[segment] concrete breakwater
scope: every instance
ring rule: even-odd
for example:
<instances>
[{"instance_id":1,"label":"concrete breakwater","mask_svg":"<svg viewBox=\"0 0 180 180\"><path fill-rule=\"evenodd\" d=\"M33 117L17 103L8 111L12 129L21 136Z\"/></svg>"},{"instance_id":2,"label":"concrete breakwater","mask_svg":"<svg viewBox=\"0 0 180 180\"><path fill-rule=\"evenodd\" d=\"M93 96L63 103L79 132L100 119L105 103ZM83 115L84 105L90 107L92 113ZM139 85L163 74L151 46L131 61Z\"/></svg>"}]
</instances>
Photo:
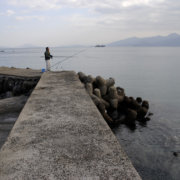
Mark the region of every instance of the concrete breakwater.
<instances>
[{"instance_id":1,"label":"concrete breakwater","mask_svg":"<svg viewBox=\"0 0 180 180\"><path fill-rule=\"evenodd\" d=\"M84 83L86 89L102 115L109 125L115 125L119 123L124 123L131 127L135 126L135 120L145 122L149 120L152 113L148 113L149 105L148 101L144 100L140 97L135 98L126 96L124 88L119 87L115 87L115 81L112 77L106 80L100 76L98 76L95 78L88 74L88 76L81 72L79 72L78 75L82 83ZM19 72L18 74L16 69L16 75L8 74L0 75L0 99L15 96L24 95L29 96L33 89L36 85L40 78L40 74L33 75L34 72L30 74L23 74L27 76L16 76L20 74ZM9 71L15 70L11 68ZM27 73L29 70L24 71ZM7 68L6 70L5 74L7 72Z\"/></svg>"},{"instance_id":2,"label":"concrete breakwater","mask_svg":"<svg viewBox=\"0 0 180 180\"><path fill-rule=\"evenodd\" d=\"M124 88L119 87L115 87L115 81L112 77L106 80L100 76L98 76L95 78L88 74L88 76L81 72L79 72L78 75L82 83L84 83L86 89L89 94L102 115L109 125L115 125L119 123L124 123L131 127L135 127L135 120L143 122L150 120L151 113L148 114L149 104L147 100L144 100L140 97L135 98L126 96ZM0 98L7 98L15 96L24 95L29 96L33 89L36 85L40 78L41 77L21 77L9 75L0 75Z\"/></svg>"},{"instance_id":3,"label":"concrete breakwater","mask_svg":"<svg viewBox=\"0 0 180 180\"><path fill-rule=\"evenodd\" d=\"M72 72L52 72L44 74L38 85L33 92L25 107L15 125L10 135L8 140L0 152L1 161L0 159L0 168L3 178L25 177L41 178L43 167L33 164L38 160L47 165L47 162L40 158L50 158L51 166L57 165L60 169L50 175L43 172L43 177L53 177L60 173L65 177L70 178L66 175L69 173L72 177L72 172L68 167L70 155L70 166L74 168L73 172L78 179L81 175L85 179L89 177L98 178L98 177L107 179L111 177L117 179L140 179L123 151L118 146L112 136L107 129L106 125L102 121L98 122L98 130L96 121L103 118L99 116L91 103L86 102L88 98L81 98L86 95L82 91L83 87L81 83L79 85L78 76L85 85L87 91L106 121L110 124L133 122L139 117L138 110L136 116L129 114L129 110L132 104L128 107L124 104L126 97L124 89L114 86L116 81L112 78L106 80L99 76L95 78L91 76L87 76L82 73L77 74ZM12 112L20 112L28 97L39 80L40 77L23 77L8 75L1 75L1 97L12 97L0 100L2 103L0 107L0 112L7 113L10 111L4 108L7 103ZM76 136L73 141L78 142L78 133L86 135L86 130L95 133L94 137L98 140L98 146L92 145L91 138L87 135L85 142L82 138L81 144L74 145L75 149L71 151L67 148L71 148L73 142L67 136L63 136L61 126L66 129L66 134L70 134L71 139L72 128ZM104 165L98 168L97 172L90 165L88 166L89 172L84 169L77 162L76 156L80 158L83 165L87 166L87 163L95 162L94 158L100 156L98 148L104 155L95 163ZM56 150L57 146L63 148L63 144L54 144L53 140L57 135L57 130L62 136L58 138L64 138L65 148L62 150ZM28 151L30 155L32 149L34 154L38 153L40 157L37 156L30 161L26 155ZM7 128L7 123L1 122L0 129L6 128L10 131L13 126L15 121ZM139 100L139 107L145 107L148 103L143 102L140 98L136 99ZM62 167L59 163L53 161L58 157L65 163ZM10 170L16 167L24 169L25 173L17 170L16 171ZM16 156L20 150L25 156L24 158ZM7 169L1 166L7 163L13 165ZM27 164L27 168L21 167L19 161ZM32 168L31 170L32 165L39 169L37 174ZM55 147L47 147L47 143L52 143ZM56 152L52 159L50 151ZM47 137L50 133L55 134L51 138ZM104 167L108 171L103 176ZM48 139L46 144L41 137ZM117 163L120 168L111 166ZM44 128L45 132L42 132L41 124ZM77 153L82 154L82 158L77 155ZM118 119L113 116L116 112ZM93 111L93 117L91 113L86 110ZM71 124L71 117L73 120L73 127ZM106 144L105 138L111 146ZM15 151L15 155L8 155ZM74 102L77 97L78 95L78 102ZM102 135L99 136L99 127ZM63 175L65 169L68 173ZM114 173L114 168L119 171ZM10 176L5 172L10 171ZM105 128L106 133L101 132ZM56 153L64 153L62 156ZM102 160L111 157L110 160ZM69 145L65 143L70 140ZM69 91L69 94L62 91ZM80 167L80 172L76 167ZM46 109L47 104L50 108ZM82 174L85 170L86 175ZM87 142L91 144L86 146ZM68 151L68 160L66 153ZM121 162L116 160L120 158ZM82 148L81 152L78 147ZM120 104L122 108L120 112ZM56 125L60 129L55 128ZM115 145L116 150L112 146ZM57 99L60 102L56 103ZM140 116L145 117L145 114ZM105 146L105 151L102 150ZM58 118L60 121L56 122ZM134 98L128 98L131 100ZM43 146L43 152L41 146ZM73 160L75 157L76 161ZM79 123L79 118L81 119ZM100 144L102 144L102 149Z\"/></svg>"},{"instance_id":4,"label":"concrete breakwater","mask_svg":"<svg viewBox=\"0 0 180 180\"><path fill-rule=\"evenodd\" d=\"M124 123L131 127L135 126L135 121L137 120L138 121L145 122L149 120L152 113L148 113L149 106L149 102L146 100L142 100L141 96L136 98L126 96L125 91L123 88L119 87L115 87L115 81L112 77L106 80L100 76L98 76L95 78L90 75L88 75L88 76L81 72L78 73L80 79L82 83L84 83L86 89L89 94L97 107L108 124L113 125L120 123Z\"/></svg>"},{"instance_id":5,"label":"concrete breakwater","mask_svg":"<svg viewBox=\"0 0 180 180\"><path fill-rule=\"evenodd\" d=\"M15 179L126 179L139 180L141 179L110 129L100 114L89 96L80 82L76 73L72 72L48 72L43 74L40 80L28 100L13 128L6 142L0 151L0 179L6 180Z\"/></svg>"}]
</instances>

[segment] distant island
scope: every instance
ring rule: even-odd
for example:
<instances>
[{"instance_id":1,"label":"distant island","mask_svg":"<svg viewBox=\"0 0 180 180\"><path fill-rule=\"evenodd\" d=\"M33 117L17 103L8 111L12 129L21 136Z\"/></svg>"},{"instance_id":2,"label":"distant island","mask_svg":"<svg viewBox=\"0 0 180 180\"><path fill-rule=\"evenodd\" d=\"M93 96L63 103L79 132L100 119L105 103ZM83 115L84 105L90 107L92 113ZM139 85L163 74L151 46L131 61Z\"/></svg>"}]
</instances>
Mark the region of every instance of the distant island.
<instances>
[{"instance_id":1,"label":"distant island","mask_svg":"<svg viewBox=\"0 0 180 180\"><path fill-rule=\"evenodd\" d=\"M119 46L138 46L157 47L157 46L176 47L180 46L180 35L176 33L173 33L166 36L159 36L147 37L143 38L133 37L122 40L120 40L106 45L112 47Z\"/></svg>"},{"instance_id":2,"label":"distant island","mask_svg":"<svg viewBox=\"0 0 180 180\"><path fill-rule=\"evenodd\" d=\"M97 45L94 47L106 47L106 45Z\"/></svg>"}]
</instances>

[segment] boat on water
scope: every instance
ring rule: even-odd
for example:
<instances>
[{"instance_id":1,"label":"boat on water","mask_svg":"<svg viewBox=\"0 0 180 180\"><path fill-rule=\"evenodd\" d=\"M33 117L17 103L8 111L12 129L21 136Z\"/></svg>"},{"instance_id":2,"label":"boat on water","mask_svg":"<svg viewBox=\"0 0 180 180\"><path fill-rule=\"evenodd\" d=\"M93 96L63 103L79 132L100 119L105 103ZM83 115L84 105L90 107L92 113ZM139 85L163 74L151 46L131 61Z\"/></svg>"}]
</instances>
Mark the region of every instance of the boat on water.
<instances>
[{"instance_id":1,"label":"boat on water","mask_svg":"<svg viewBox=\"0 0 180 180\"><path fill-rule=\"evenodd\" d=\"M94 47L106 47L106 45L97 45Z\"/></svg>"}]
</instances>

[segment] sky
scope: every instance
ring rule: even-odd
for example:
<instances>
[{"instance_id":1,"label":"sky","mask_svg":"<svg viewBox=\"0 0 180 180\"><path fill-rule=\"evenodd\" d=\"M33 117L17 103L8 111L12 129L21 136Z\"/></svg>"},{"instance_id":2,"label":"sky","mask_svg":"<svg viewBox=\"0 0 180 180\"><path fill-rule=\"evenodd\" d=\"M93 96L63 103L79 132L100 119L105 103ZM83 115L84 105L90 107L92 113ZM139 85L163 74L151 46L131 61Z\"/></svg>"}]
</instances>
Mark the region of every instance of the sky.
<instances>
[{"instance_id":1,"label":"sky","mask_svg":"<svg viewBox=\"0 0 180 180\"><path fill-rule=\"evenodd\" d=\"M88 45L105 44L109 43L130 37L143 37L159 35L167 35L171 33L176 33L180 34L180 0L0 0L0 46L16 47L24 45L47 46L58 46L81 45Z\"/></svg>"}]
</instances>

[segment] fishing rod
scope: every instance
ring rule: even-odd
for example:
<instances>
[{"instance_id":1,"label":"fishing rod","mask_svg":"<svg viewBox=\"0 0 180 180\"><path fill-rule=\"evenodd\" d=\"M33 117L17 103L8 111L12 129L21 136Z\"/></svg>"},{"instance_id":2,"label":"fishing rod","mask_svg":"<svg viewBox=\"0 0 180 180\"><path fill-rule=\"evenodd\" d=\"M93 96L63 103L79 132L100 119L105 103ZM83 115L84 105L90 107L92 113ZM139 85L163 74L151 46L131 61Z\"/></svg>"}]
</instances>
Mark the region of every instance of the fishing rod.
<instances>
[{"instance_id":1,"label":"fishing rod","mask_svg":"<svg viewBox=\"0 0 180 180\"><path fill-rule=\"evenodd\" d=\"M72 56L52 56L54 57L61 58L70 57ZM44 56L39 56L42 58L44 58Z\"/></svg>"},{"instance_id":2,"label":"fishing rod","mask_svg":"<svg viewBox=\"0 0 180 180\"><path fill-rule=\"evenodd\" d=\"M60 64L70 59L71 58L72 58L77 55L89 49L90 48L85 48L87 49L84 49L80 51L79 51L71 56L65 57L63 60L59 61L51 66L49 67L52 68L55 66L59 67ZM53 57L55 57L54 55Z\"/></svg>"}]
</instances>

